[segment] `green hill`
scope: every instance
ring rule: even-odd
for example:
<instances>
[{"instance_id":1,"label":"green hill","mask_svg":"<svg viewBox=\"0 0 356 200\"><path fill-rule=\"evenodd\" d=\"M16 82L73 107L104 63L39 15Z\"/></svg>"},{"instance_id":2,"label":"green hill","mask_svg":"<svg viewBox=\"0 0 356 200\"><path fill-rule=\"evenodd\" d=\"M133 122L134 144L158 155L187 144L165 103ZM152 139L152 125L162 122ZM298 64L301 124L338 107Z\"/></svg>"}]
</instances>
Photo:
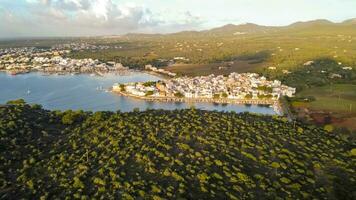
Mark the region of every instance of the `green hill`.
<instances>
[{"instance_id":1,"label":"green hill","mask_svg":"<svg viewBox=\"0 0 356 200\"><path fill-rule=\"evenodd\" d=\"M341 23L335 23L325 20L315 20L307 22L298 22L287 26L273 27L256 25L251 23L239 25L230 24L222 27L204 31L189 31L171 34L130 34L119 38L111 39L106 38L88 39L86 41L98 44L121 45L122 49L117 50L113 49L96 52L86 51L74 53L72 56L78 58L91 57L106 60L112 60L117 61L132 67L141 68L146 64L154 64L158 66L164 66L168 63L161 60L170 60L176 57L186 57L189 61L177 61L177 62L202 66L209 64L215 64L219 65L223 63L232 61L239 62L239 57L246 54L251 55L257 54L261 52L269 52L269 58L265 60L257 67L253 65L250 67L251 71L256 71L267 68L271 66L275 67L281 71L287 69L294 69L305 62L326 57L345 64L353 66L356 65L356 52L355 48L356 36L356 26L352 19ZM241 68L245 71L246 66L242 64ZM234 68L235 71L239 72L239 67ZM179 66L173 70L179 70ZM219 74L225 74L224 70ZM193 66L190 70L194 70Z\"/></svg>"},{"instance_id":2,"label":"green hill","mask_svg":"<svg viewBox=\"0 0 356 200\"><path fill-rule=\"evenodd\" d=\"M201 111L196 109L168 111L158 110L138 111L126 113L65 111L46 111L37 106L26 105L19 101L0 107L0 199L90 199L94 198L99 199L355 199L356 195L354 190L356 186L355 165L356 148L352 139L331 133L315 127L289 123L285 118L257 115Z\"/></svg>"},{"instance_id":3,"label":"green hill","mask_svg":"<svg viewBox=\"0 0 356 200\"><path fill-rule=\"evenodd\" d=\"M239 62L238 58L246 54L251 55L257 54L261 52L269 52L270 57L256 66L251 64L250 71L257 71L271 67L276 67L281 71L284 69L293 69L308 61L326 57L347 65L356 66L356 52L355 48L356 36L356 28L355 19L350 19L340 23L336 23L325 20L316 20L304 22L299 22L286 26L263 26L250 23L238 25L230 24L209 30L199 31L185 31L177 33L167 34L130 34L119 36L88 37L82 38L62 38L13 41L6 41L0 42L0 47L19 46L23 45L30 46L48 47L56 43L77 42L86 42L92 44L115 46L120 46L120 48L116 48L101 50L90 50L75 52L70 56L76 58L96 58L105 61L117 61L133 68L141 68L146 64L153 64L162 67L168 64L167 60L171 60L175 57L184 57L190 60L182 61L176 61L188 64L197 64L201 66L209 64L215 64L219 65L223 63L232 61ZM250 67L241 64L242 72ZM239 72L238 66L233 70ZM220 74L226 73L223 69ZM195 70L193 66L191 70Z\"/></svg>"},{"instance_id":4,"label":"green hill","mask_svg":"<svg viewBox=\"0 0 356 200\"><path fill-rule=\"evenodd\" d=\"M356 22L356 18L351 19L347 20L346 20L342 23L345 24L354 24L355 26Z\"/></svg>"}]
</instances>

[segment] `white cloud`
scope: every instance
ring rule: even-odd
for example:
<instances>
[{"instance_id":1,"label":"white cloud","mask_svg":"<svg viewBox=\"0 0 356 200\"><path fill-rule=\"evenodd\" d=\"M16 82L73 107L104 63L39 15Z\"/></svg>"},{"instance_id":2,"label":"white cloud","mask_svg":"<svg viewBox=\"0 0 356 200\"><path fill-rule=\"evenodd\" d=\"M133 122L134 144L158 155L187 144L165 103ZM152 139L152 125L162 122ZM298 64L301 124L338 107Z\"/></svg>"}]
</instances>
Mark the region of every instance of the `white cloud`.
<instances>
[{"instance_id":1,"label":"white cloud","mask_svg":"<svg viewBox=\"0 0 356 200\"><path fill-rule=\"evenodd\" d=\"M148 32L152 33L161 32L165 33L186 30L198 30L221 26L228 23L239 23L250 22L265 25L286 25L295 22L323 18L335 21L339 21L356 16L356 0L292 0L288 1L282 0L267 1L263 0L197 0L0 0L0 37L13 36L68 36L121 34L131 32Z\"/></svg>"},{"instance_id":2,"label":"white cloud","mask_svg":"<svg viewBox=\"0 0 356 200\"><path fill-rule=\"evenodd\" d=\"M161 31L165 32L181 30L199 25L202 21L199 16L193 15L190 11L179 12L174 20L165 19L160 13L154 13L146 7L133 3L126 3L118 4L111 0L25 0L25 9L28 13L20 13L9 9L1 13L7 17L2 17L4 22L0 30L0 37L8 35L15 36L71 36L94 35L101 35L122 34L130 32L156 32ZM6 31L1 29L7 29Z\"/></svg>"}]
</instances>

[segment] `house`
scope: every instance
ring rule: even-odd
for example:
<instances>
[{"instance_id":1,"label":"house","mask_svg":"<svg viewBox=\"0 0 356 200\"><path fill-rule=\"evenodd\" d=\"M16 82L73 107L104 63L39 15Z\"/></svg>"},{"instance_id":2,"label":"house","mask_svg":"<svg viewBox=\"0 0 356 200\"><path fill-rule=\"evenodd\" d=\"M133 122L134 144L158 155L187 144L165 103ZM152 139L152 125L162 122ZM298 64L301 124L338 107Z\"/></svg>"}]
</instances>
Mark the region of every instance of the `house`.
<instances>
[{"instance_id":1,"label":"house","mask_svg":"<svg viewBox=\"0 0 356 200\"><path fill-rule=\"evenodd\" d=\"M309 66L315 63L313 62L315 61L306 61L308 62L304 63L304 66Z\"/></svg>"},{"instance_id":2,"label":"house","mask_svg":"<svg viewBox=\"0 0 356 200\"><path fill-rule=\"evenodd\" d=\"M354 68L350 67L344 67L341 69L346 70L352 70Z\"/></svg>"},{"instance_id":3,"label":"house","mask_svg":"<svg viewBox=\"0 0 356 200\"><path fill-rule=\"evenodd\" d=\"M333 74L330 75L330 78L334 79L335 78L342 78L342 75L333 73Z\"/></svg>"}]
</instances>

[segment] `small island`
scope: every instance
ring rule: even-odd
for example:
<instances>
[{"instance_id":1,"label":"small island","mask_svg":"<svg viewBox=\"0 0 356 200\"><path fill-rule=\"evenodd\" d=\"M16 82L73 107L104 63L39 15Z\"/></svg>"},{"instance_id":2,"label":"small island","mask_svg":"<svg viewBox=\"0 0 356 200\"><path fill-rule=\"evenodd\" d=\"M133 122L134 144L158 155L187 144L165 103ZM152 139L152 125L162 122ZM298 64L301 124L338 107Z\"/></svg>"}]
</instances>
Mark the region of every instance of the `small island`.
<instances>
[{"instance_id":1,"label":"small island","mask_svg":"<svg viewBox=\"0 0 356 200\"><path fill-rule=\"evenodd\" d=\"M111 90L122 95L146 100L157 101L197 102L225 103L238 104L256 104L271 105L279 107L279 99L283 96L293 97L297 89L281 84L280 80L269 81L266 78L255 73L232 73L227 76L220 75L218 76L213 75L193 77L182 77L162 80L155 82L138 82L123 84L115 84ZM276 108L276 111L281 110Z\"/></svg>"}]
</instances>

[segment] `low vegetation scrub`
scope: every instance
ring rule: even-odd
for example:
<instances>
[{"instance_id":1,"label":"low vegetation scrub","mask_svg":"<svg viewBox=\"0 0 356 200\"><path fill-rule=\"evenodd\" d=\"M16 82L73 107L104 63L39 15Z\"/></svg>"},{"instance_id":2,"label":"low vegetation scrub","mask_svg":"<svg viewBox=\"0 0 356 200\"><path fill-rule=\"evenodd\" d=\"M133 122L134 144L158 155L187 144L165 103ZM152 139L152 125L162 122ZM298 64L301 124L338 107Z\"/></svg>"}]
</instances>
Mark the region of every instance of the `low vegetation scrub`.
<instances>
[{"instance_id":1,"label":"low vegetation scrub","mask_svg":"<svg viewBox=\"0 0 356 200\"><path fill-rule=\"evenodd\" d=\"M284 117L203 111L194 109L169 111L157 110L139 111L124 113L114 112L47 111L38 106L30 106L22 102L0 106L0 199L18 199L22 198L37 199L87 199L91 198L114 199L352 199L356 198L355 153L355 146L351 138L344 138L320 128L298 124L289 123Z\"/></svg>"}]
</instances>

